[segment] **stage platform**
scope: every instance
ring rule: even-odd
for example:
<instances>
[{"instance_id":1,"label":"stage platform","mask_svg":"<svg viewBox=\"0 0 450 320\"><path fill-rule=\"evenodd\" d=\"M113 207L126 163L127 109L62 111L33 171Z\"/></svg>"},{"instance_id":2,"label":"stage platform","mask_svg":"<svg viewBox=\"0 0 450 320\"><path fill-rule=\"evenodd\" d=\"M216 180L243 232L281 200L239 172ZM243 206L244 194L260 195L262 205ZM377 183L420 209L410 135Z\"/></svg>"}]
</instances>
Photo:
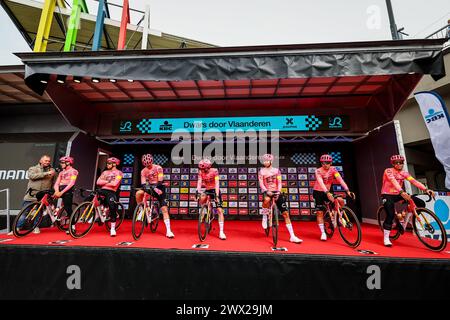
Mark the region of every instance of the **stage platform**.
<instances>
[{"instance_id":1,"label":"stage platform","mask_svg":"<svg viewBox=\"0 0 450 320\"><path fill-rule=\"evenodd\" d=\"M316 299L431 298L448 299L448 286L450 282L450 248L438 253L428 250L410 233L406 233L389 248L383 247L381 231L375 226L363 224L363 243L356 249L349 248L341 239L338 233L331 239L325 242L319 241L319 231L315 222L294 222L294 228L298 236L305 241L301 244L290 244L287 229L281 224L278 246L288 251L273 251L271 238L264 235L260 221L225 221L226 241L218 239L217 223L204 243L208 248L194 248L200 242L197 236L197 221L172 220L172 228L175 234L175 239L165 238L165 227L162 221L156 233L146 232L138 242L131 237L131 224L126 220L115 238L110 238L104 227L95 226L89 235L81 239L74 239L54 228L42 228L40 234L32 234L20 239L6 235L0 235L0 298L51 299L231 299ZM74 266L79 267L81 278L81 289L68 289L67 284Z\"/></svg>"}]
</instances>

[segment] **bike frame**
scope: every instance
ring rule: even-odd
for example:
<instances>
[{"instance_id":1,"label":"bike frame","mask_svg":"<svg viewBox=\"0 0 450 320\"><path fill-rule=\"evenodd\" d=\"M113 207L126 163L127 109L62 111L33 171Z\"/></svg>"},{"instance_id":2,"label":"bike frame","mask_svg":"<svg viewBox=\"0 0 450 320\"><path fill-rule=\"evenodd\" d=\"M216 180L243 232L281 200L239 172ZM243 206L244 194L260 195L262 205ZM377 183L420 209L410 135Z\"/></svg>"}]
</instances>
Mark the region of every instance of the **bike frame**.
<instances>
[{"instance_id":1,"label":"bike frame","mask_svg":"<svg viewBox=\"0 0 450 320\"><path fill-rule=\"evenodd\" d=\"M156 202L157 200L153 195L146 192L145 191L143 201L145 216L147 218L147 222L150 224L152 220L152 214L155 200ZM159 217L159 211L158 214L156 218L154 219L158 219Z\"/></svg>"},{"instance_id":2,"label":"bike frame","mask_svg":"<svg viewBox=\"0 0 450 320\"><path fill-rule=\"evenodd\" d=\"M339 214L339 218L344 218L347 222L349 221L348 217L345 212L346 211L339 210L342 208L338 199L340 197L335 197L334 201L333 202L329 202L325 204L326 206L326 213L329 214L332 219L333 225L336 225L337 223L337 217ZM332 215L333 211L332 205L334 208L334 212L335 210L337 214L333 214Z\"/></svg>"},{"instance_id":3,"label":"bike frame","mask_svg":"<svg viewBox=\"0 0 450 320\"><path fill-rule=\"evenodd\" d=\"M92 209L93 211L94 209L95 213L94 219L96 219L98 216L103 224L106 220L107 219L107 215L100 214L98 209L101 205L97 192L94 196L93 200L91 201L91 205L86 208L82 214L80 218L86 220L91 217Z\"/></svg>"},{"instance_id":4,"label":"bike frame","mask_svg":"<svg viewBox=\"0 0 450 320\"><path fill-rule=\"evenodd\" d=\"M276 193L271 196L271 203L269 215L268 220L268 226L269 228L272 227L273 221L273 213L275 209L276 203L276 202L281 194L280 193Z\"/></svg>"},{"instance_id":5,"label":"bike frame","mask_svg":"<svg viewBox=\"0 0 450 320\"><path fill-rule=\"evenodd\" d=\"M421 218L417 213L416 209L417 207L414 202L412 198L409 200L408 201L408 212L413 213L416 218L416 219L420 224L423 229L425 229L425 225L423 223L422 218L428 226L431 223L427 220L426 216L424 216Z\"/></svg>"},{"instance_id":6,"label":"bike frame","mask_svg":"<svg viewBox=\"0 0 450 320\"><path fill-rule=\"evenodd\" d=\"M207 217L210 224L214 219L214 215L215 216L213 211L217 210L217 208L213 208L212 204L211 197L209 194L206 194L206 200L205 204L206 204L208 209L207 212ZM211 212L213 212L212 217L210 220Z\"/></svg>"}]
</instances>

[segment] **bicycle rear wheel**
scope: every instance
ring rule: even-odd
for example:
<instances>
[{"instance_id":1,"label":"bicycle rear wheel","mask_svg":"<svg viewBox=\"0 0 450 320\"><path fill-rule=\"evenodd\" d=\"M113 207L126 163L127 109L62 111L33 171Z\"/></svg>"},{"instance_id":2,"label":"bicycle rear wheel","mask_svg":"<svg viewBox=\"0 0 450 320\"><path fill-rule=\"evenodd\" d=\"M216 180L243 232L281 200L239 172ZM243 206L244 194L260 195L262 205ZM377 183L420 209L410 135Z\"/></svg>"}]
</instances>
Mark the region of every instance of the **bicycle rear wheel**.
<instances>
[{"instance_id":1,"label":"bicycle rear wheel","mask_svg":"<svg viewBox=\"0 0 450 320\"><path fill-rule=\"evenodd\" d=\"M399 222L397 217L394 217L394 219L390 235L390 239L395 240L397 240L400 236L401 235L400 230L400 222ZM380 206L377 212L377 216L378 224L382 232L384 231L383 226L384 221L387 215L384 206Z\"/></svg>"},{"instance_id":2,"label":"bicycle rear wheel","mask_svg":"<svg viewBox=\"0 0 450 320\"><path fill-rule=\"evenodd\" d=\"M145 212L144 207L145 206L141 203L136 206L136 207L133 214L132 223L132 234L134 239L137 240L142 236L146 222L147 218Z\"/></svg>"},{"instance_id":3,"label":"bicycle rear wheel","mask_svg":"<svg viewBox=\"0 0 450 320\"><path fill-rule=\"evenodd\" d=\"M69 231L70 235L74 238L80 238L85 236L92 228L94 224L96 216L96 209L92 202L87 201L80 204L73 212L70 218L69 225Z\"/></svg>"},{"instance_id":4,"label":"bicycle rear wheel","mask_svg":"<svg viewBox=\"0 0 450 320\"><path fill-rule=\"evenodd\" d=\"M272 218L272 232L273 244L275 248L277 246L278 236L279 219L279 215L277 207L273 209Z\"/></svg>"},{"instance_id":5,"label":"bicycle rear wheel","mask_svg":"<svg viewBox=\"0 0 450 320\"><path fill-rule=\"evenodd\" d=\"M155 201L152 207L151 217L150 228L151 232L154 233L156 232L159 222L159 210L160 212L159 203Z\"/></svg>"},{"instance_id":6,"label":"bicycle rear wheel","mask_svg":"<svg viewBox=\"0 0 450 320\"><path fill-rule=\"evenodd\" d=\"M209 209L207 205L203 205L200 209L199 213L198 228L198 234L200 241L204 241L205 240L209 230Z\"/></svg>"},{"instance_id":7,"label":"bicycle rear wheel","mask_svg":"<svg viewBox=\"0 0 450 320\"><path fill-rule=\"evenodd\" d=\"M119 230L120 227L124 220L125 214L125 210L122 204L123 203L117 202L116 221L115 229L116 231ZM109 232L111 228L111 220L109 219L107 219L105 225L106 228Z\"/></svg>"},{"instance_id":8,"label":"bicycle rear wheel","mask_svg":"<svg viewBox=\"0 0 450 320\"><path fill-rule=\"evenodd\" d=\"M416 210L417 216L413 214L413 229L419 240L421 242L428 248L433 251L441 251L445 249L447 244L447 236L446 231L442 223L435 213L425 208L417 208Z\"/></svg>"},{"instance_id":9,"label":"bicycle rear wheel","mask_svg":"<svg viewBox=\"0 0 450 320\"><path fill-rule=\"evenodd\" d=\"M361 228L359 221L357 217L353 211L345 206L341 208L342 217L342 221L338 215L338 229L341 236L345 243L351 247L354 248L358 247L361 242L362 237Z\"/></svg>"},{"instance_id":10,"label":"bicycle rear wheel","mask_svg":"<svg viewBox=\"0 0 450 320\"><path fill-rule=\"evenodd\" d=\"M34 202L24 206L16 217L13 224L13 234L17 237L22 237L32 232L41 222L43 218L43 214L44 206L40 207L40 202Z\"/></svg>"}]
</instances>

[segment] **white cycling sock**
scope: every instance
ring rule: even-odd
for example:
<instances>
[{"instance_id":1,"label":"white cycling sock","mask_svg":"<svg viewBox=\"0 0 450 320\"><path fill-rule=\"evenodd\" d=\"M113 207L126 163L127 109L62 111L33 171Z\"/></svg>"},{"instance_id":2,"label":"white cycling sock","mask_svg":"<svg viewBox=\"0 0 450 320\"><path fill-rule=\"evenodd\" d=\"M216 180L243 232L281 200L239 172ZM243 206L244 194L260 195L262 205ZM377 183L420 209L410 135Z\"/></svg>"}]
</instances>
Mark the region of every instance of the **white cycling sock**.
<instances>
[{"instance_id":1,"label":"white cycling sock","mask_svg":"<svg viewBox=\"0 0 450 320\"><path fill-rule=\"evenodd\" d=\"M287 228L289 232L291 237L294 237L295 235L293 229L292 224L286 224L286 228Z\"/></svg>"},{"instance_id":2,"label":"white cycling sock","mask_svg":"<svg viewBox=\"0 0 450 320\"><path fill-rule=\"evenodd\" d=\"M319 227L322 234L326 233L325 232L324 225L322 222L322 224L318 224Z\"/></svg>"},{"instance_id":3,"label":"white cycling sock","mask_svg":"<svg viewBox=\"0 0 450 320\"><path fill-rule=\"evenodd\" d=\"M112 222L111 225L111 229L114 229L115 230L116 223L114 222Z\"/></svg>"},{"instance_id":4,"label":"white cycling sock","mask_svg":"<svg viewBox=\"0 0 450 320\"><path fill-rule=\"evenodd\" d=\"M391 230L388 230L384 229L384 241L389 241L389 238Z\"/></svg>"},{"instance_id":5,"label":"white cycling sock","mask_svg":"<svg viewBox=\"0 0 450 320\"><path fill-rule=\"evenodd\" d=\"M167 232L171 232L170 223L170 219L164 219L165 227L166 225L166 230Z\"/></svg>"},{"instance_id":6,"label":"white cycling sock","mask_svg":"<svg viewBox=\"0 0 450 320\"><path fill-rule=\"evenodd\" d=\"M219 222L220 232L221 233L223 233L224 227L224 222Z\"/></svg>"}]
</instances>

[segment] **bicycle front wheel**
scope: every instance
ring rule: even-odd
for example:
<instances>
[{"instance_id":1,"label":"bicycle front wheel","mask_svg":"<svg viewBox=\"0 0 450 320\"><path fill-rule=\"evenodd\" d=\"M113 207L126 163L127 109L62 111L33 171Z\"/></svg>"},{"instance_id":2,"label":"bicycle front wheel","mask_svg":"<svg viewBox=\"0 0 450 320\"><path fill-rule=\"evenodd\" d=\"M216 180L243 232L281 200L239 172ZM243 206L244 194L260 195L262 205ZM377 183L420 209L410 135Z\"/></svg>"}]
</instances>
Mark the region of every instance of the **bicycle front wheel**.
<instances>
[{"instance_id":1,"label":"bicycle front wheel","mask_svg":"<svg viewBox=\"0 0 450 320\"><path fill-rule=\"evenodd\" d=\"M69 231L70 235L74 238L80 238L85 236L92 228L94 224L96 215L96 208L92 202L83 202L74 210L70 218L69 223Z\"/></svg>"},{"instance_id":2,"label":"bicycle front wheel","mask_svg":"<svg viewBox=\"0 0 450 320\"><path fill-rule=\"evenodd\" d=\"M159 210L160 212L159 203L157 202L155 202L152 207L151 217L150 228L151 232L154 233L156 232L159 222Z\"/></svg>"},{"instance_id":3,"label":"bicycle front wheel","mask_svg":"<svg viewBox=\"0 0 450 320\"><path fill-rule=\"evenodd\" d=\"M147 217L145 213L144 204L143 205L142 203L137 205L134 211L134 212L132 220L132 234L134 239L137 240L142 236L146 222Z\"/></svg>"},{"instance_id":4,"label":"bicycle front wheel","mask_svg":"<svg viewBox=\"0 0 450 320\"><path fill-rule=\"evenodd\" d=\"M416 210L417 216L413 214L413 226L414 232L417 236L420 242L430 249L430 250L439 252L445 249L447 244L447 236L446 231L442 223L435 213L425 208L417 208Z\"/></svg>"},{"instance_id":5,"label":"bicycle front wheel","mask_svg":"<svg viewBox=\"0 0 450 320\"><path fill-rule=\"evenodd\" d=\"M400 236L401 235L399 222L397 217L395 217L392 226L391 232L389 237L393 240L397 240ZM380 206L377 212L377 216L378 224L382 232L384 231L383 226L384 221L387 215L384 206Z\"/></svg>"},{"instance_id":6,"label":"bicycle front wheel","mask_svg":"<svg viewBox=\"0 0 450 320\"><path fill-rule=\"evenodd\" d=\"M43 218L43 214L44 206L41 207L41 204L38 202L34 202L29 204L23 208L21 210L14 221L13 226L13 234L17 237L22 237L32 232L41 222Z\"/></svg>"},{"instance_id":7,"label":"bicycle front wheel","mask_svg":"<svg viewBox=\"0 0 450 320\"><path fill-rule=\"evenodd\" d=\"M273 244L275 248L277 246L278 236L279 217L278 209L276 207L273 211L272 224L272 232Z\"/></svg>"},{"instance_id":8,"label":"bicycle front wheel","mask_svg":"<svg viewBox=\"0 0 450 320\"><path fill-rule=\"evenodd\" d=\"M341 209L342 218L338 216L338 229L342 239L343 239L346 244L353 248L358 247L361 242L362 237L361 228L359 221L354 212L348 207L344 206Z\"/></svg>"},{"instance_id":9,"label":"bicycle front wheel","mask_svg":"<svg viewBox=\"0 0 450 320\"><path fill-rule=\"evenodd\" d=\"M198 222L198 234L200 241L204 241L205 240L209 230L209 222L210 224L209 217L209 210L208 206L204 205L200 208Z\"/></svg>"}]
</instances>

